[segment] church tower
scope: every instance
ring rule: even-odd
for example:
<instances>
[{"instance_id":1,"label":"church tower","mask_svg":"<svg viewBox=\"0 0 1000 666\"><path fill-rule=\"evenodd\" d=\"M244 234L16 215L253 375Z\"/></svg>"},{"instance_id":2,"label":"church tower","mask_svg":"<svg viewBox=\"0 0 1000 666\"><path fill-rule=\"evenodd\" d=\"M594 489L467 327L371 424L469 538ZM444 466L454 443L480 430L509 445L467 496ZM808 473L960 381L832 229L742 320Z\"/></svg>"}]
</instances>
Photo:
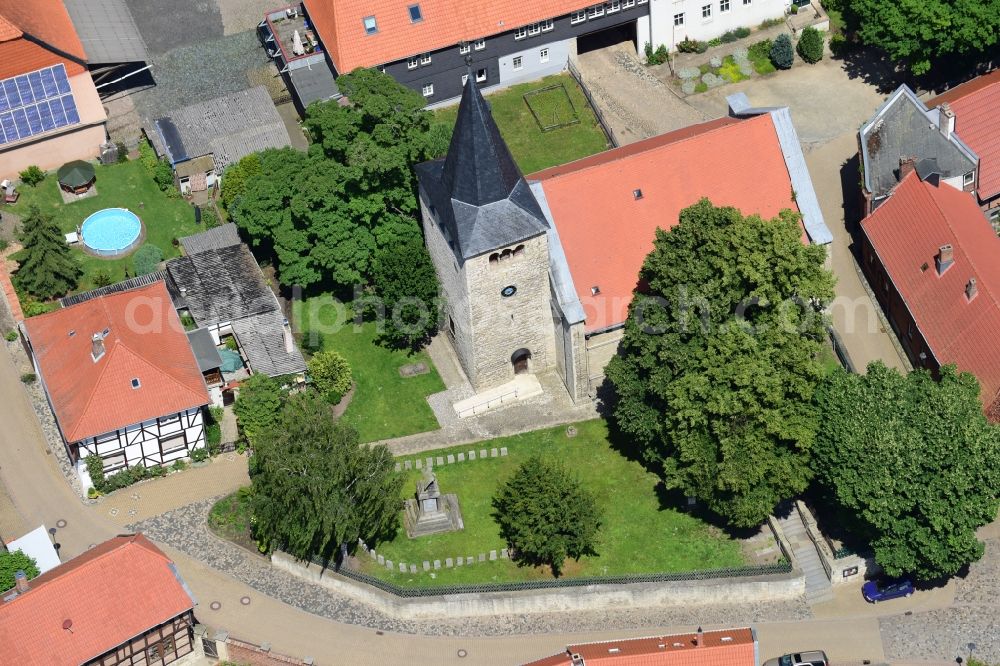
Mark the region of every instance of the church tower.
<instances>
[{"instance_id":1,"label":"church tower","mask_svg":"<svg viewBox=\"0 0 1000 666\"><path fill-rule=\"evenodd\" d=\"M516 374L539 371L554 365L555 347L548 269L547 221L535 197L513 159L471 74L463 91L453 136L446 158L417 165L424 237L446 297L445 331L450 337L467 376L477 392L512 380Z\"/></svg>"}]
</instances>

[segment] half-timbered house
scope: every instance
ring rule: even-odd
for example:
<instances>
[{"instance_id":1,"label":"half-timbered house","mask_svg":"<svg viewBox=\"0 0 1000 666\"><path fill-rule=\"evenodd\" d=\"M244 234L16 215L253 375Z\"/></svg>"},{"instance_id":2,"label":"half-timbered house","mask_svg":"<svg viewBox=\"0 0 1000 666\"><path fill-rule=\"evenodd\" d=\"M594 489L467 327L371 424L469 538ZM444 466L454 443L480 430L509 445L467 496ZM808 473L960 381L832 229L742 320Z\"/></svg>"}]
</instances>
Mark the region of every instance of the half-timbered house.
<instances>
[{"instance_id":1,"label":"half-timbered house","mask_svg":"<svg viewBox=\"0 0 1000 666\"><path fill-rule=\"evenodd\" d=\"M173 562L141 533L117 536L92 548L75 558L29 581L23 577L16 577L16 588L5 593L0 601L0 663L33 665L82 664L87 666L150 665L182 664L196 659L193 641L195 600Z\"/></svg>"},{"instance_id":2,"label":"half-timbered house","mask_svg":"<svg viewBox=\"0 0 1000 666\"><path fill-rule=\"evenodd\" d=\"M203 409L210 401L203 375L163 280L136 288L102 295L26 320L22 325L23 337L72 460L79 465L86 456L97 453L103 461L106 474L134 465L155 466L187 457L193 450L205 446Z\"/></svg>"}]
</instances>

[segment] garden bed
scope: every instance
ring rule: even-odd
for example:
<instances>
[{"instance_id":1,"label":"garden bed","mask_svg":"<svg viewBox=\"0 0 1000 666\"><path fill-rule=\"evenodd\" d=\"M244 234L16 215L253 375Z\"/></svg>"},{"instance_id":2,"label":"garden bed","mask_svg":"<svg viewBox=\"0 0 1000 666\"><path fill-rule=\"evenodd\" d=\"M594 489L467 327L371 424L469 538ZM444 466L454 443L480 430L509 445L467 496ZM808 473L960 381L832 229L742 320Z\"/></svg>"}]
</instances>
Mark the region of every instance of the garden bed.
<instances>
[{"instance_id":1,"label":"garden bed","mask_svg":"<svg viewBox=\"0 0 1000 666\"><path fill-rule=\"evenodd\" d=\"M429 586L473 583L527 581L553 578L548 567L521 567L507 559L479 561L478 554L499 551L506 546L491 515L491 499L499 484L504 482L524 460L535 454L561 460L596 496L603 515L595 555L564 562L563 577L575 577L674 572L745 566L739 541L728 538L723 532L682 511L663 494L658 478L618 452L610 441L604 421L596 420L575 425L578 434L570 439L562 427L400 458L400 462L410 462L402 497L409 499L422 472L414 467L417 458L455 456L456 462L434 467L442 492L457 494L466 528L460 531L409 539L401 527L394 540L374 546L379 554L397 565L391 572L360 550L354 562L362 572L401 586ZM473 564L424 572L421 563L460 557L473 557ZM509 455L457 462L458 453L506 448ZM398 572L398 563L417 564L417 574Z\"/></svg>"}]
</instances>

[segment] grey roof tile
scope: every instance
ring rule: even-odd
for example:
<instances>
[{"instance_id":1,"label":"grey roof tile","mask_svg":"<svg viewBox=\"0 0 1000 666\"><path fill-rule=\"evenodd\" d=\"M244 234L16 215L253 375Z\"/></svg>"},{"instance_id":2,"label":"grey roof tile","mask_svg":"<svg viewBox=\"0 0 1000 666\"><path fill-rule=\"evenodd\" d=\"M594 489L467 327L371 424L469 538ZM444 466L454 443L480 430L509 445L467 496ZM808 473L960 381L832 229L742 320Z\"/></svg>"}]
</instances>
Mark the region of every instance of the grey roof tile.
<instances>
[{"instance_id":1,"label":"grey roof tile","mask_svg":"<svg viewBox=\"0 0 1000 666\"><path fill-rule=\"evenodd\" d=\"M227 223L197 234L180 238L179 241L186 255L191 255L206 251L240 244L241 242L236 225L232 223Z\"/></svg>"},{"instance_id":2,"label":"grey roof tile","mask_svg":"<svg viewBox=\"0 0 1000 666\"><path fill-rule=\"evenodd\" d=\"M149 59L146 46L125 0L64 0L65 6L75 27L90 64L107 64L137 62L145 62Z\"/></svg>"}]
</instances>

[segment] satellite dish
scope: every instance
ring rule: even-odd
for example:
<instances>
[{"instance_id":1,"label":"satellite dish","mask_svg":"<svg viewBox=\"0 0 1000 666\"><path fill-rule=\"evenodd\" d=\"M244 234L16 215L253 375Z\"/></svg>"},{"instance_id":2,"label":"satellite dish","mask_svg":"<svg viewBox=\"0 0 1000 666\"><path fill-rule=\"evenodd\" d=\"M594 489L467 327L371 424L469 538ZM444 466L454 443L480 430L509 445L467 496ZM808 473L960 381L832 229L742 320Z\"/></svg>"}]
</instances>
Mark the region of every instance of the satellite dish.
<instances>
[{"instance_id":1,"label":"satellite dish","mask_svg":"<svg viewBox=\"0 0 1000 666\"><path fill-rule=\"evenodd\" d=\"M72 620L70 619L66 619L62 624L62 628L65 630L70 631L72 634L71 628L73 624Z\"/></svg>"}]
</instances>

